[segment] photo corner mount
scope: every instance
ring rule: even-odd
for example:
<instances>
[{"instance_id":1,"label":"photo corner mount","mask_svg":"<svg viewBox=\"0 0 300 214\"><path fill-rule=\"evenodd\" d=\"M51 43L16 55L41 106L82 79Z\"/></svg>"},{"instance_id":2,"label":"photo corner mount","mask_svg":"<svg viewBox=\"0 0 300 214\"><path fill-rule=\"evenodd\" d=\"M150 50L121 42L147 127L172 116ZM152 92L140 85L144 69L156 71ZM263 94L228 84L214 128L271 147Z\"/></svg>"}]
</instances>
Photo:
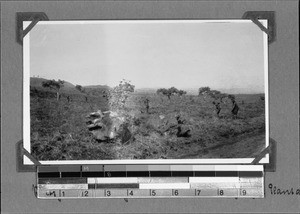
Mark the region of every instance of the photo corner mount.
<instances>
[{"instance_id":1,"label":"photo corner mount","mask_svg":"<svg viewBox=\"0 0 300 214\"><path fill-rule=\"evenodd\" d=\"M276 31L275 12L273 11L248 11L244 13L242 17L244 19L249 19L253 21L258 27L268 35L268 43L270 44L276 40ZM266 19L268 22L268 26L266 29L259 21L259 19Z\"/></svg>"},{"instance_id":2,"label":"photo corner mount","mask_svg":"<svg viewBox=\"0 0 300 214\"><path fill-rule=\"evenodd\" d=\"M23 45L23 39L30 30L40 21L45 20L49 20L48 16L43 12L17 12L16 15L16 41L21 45ZM23 21L31 21L31 22L26 29L23 30Z\"/></svg>"},{"instance_id":3,"label":"photo corner mount","mask_svg":"<svg viewBox=\"0 0 300 214\"><path fill-rule=\"evenodd\" d=\"M269 146L262 150L254 159L251 164L255 164L254 165L260 164L261 159L265 157L266 154L269 154L269 163L265 164L264 165L264 171L267 172L275 172L276 170L276 160L277 146L277 142L271 138L269 138Z\"/></svg>"},{"instance_id":4,"label":"photo corner mount","mask_svg":"<svg viewBox=\"0 0 300 214\"><path fill-rule=\"evenodd\" d=\"M22 140L16 143L16 148L17 168L17 172L36 172L37 170L37 166L42 164L34 158L23 146L23 142ZM24 162L24 157L26 157L34 164L29 165L25 165Z\"/></svg>"}]
</instances>

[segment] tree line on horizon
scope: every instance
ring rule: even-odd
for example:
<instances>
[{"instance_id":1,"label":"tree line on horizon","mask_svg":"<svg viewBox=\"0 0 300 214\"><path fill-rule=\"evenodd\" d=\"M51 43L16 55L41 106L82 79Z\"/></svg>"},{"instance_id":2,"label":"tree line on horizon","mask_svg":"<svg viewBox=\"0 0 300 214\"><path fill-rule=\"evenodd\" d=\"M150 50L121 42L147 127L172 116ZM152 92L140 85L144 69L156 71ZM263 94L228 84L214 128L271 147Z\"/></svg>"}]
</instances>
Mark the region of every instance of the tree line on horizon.
<instances>
[{"instance_id":1,"label":"tree line on horizon","mask_svg":"<svg viewBox=\"0 0 300 214\"><path fill-rule=\"evenodd\" d=\"M220 99L221 103L222 102L224 98L228 98L232 100L235 99L234 95L223 93L217 90L211 90L210 87L206 86L204 87L200 87L198 90L198 96L211 96L209 97L216 99L214 100ZM43 87L48 88L55 91L57 94L57 98L59 101L60 94L60 90L64 85L65 81L58 79L60 80L51 80L43 81L42 84ZM183 90L178 89L175 87L171 87L169 88L161 88L157 89L156 93L161 94L168 97L169 101L173 95L182 96L187 94L187 92ZM119 85L115 87L104 95L104 96L109 97L109 93L116 92L120 93L120 91L124 90L128 92L133 92L135 86L130 83L130 81L128 81L122 80ZM86 93L86 91L84 87L80 85L76 85L75 87L78 91L82 93Z\"/></svg>"}]
</instances>

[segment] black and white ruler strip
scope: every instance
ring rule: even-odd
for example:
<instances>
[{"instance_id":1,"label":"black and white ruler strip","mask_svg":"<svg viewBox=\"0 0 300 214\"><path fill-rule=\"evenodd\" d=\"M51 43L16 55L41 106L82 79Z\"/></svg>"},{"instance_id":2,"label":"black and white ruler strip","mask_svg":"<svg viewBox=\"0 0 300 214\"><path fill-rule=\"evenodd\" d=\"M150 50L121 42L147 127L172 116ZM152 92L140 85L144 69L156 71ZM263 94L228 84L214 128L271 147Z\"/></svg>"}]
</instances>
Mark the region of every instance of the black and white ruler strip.
<instances>
[{"instance_id":1,"label":"black and white ruler strip","mask_svg":"<svg viewBox=\"0 0 300 214\"><path fill-rule=\"evenodd\" d=\"M147 167L147 171L139 171L135 168L131 167L128 168L137 171L128 171L125 166L125 171L120 171L119 165L116 167L112 165L106 168L111 171L105 170L105 167L101 166L98 172L99 166L95 165L87 169L86 166L76 167L68 167L64 166L55 168L48 168L44 166L38 169L38 198L48 199L61 198L107 198L111 197L115 198L134 197L138 198L151 197L231 197L264 198L264 177L262 165L251 166L243 165L238 166L226 165L213 166L204 165L200 165L184 167L180 166L167 169L163 167L160 168L152 165ZM135 176L131 176L130 172L134 172ZM187 172L187 168L194 170ZM101 173L102 176L96 176ZM76 171L74 169L81 169Z\"/></svg>"}]
</instances>

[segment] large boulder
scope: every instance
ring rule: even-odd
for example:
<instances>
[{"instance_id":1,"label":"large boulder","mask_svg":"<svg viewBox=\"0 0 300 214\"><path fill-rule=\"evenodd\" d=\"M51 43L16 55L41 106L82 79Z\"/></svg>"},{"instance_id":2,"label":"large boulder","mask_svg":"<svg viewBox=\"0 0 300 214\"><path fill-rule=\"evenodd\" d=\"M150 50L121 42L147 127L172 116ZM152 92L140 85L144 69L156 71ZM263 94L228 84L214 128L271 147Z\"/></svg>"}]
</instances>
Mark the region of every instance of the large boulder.
<instances>
[{"instance_id":1,"label":"large boulder","mask_svg":"<svg viewBox=\"0 0 300 214\"><path fill-rule=\"evenodd\" d=\"M91 112L87 117L87 127L97 140L101 141L105 141L111 139L113 139L119 136L120 136L122 142L127 141L131 136L130 130L127 128L126 123L126 117L123 115L117 112L108 111L103 113L100 109L96 112Z\"/></svg>"},{"instance_id":2,"label":"large boulder","mask_svg":"<svg viewBox=\"0 0 300 214\"><path fill-rule=\"evenodd\" d=\"M177 130L177 137L191 137L191 127L188 125L178 125Z\"/></svg>"},{"instance_id":3,"label":"large boulder","mask_svg":"<svg viewBox=\"0 0 300 214\"><path fill-rule=\"evenodd\" d=\"M181 113L174 113L166 115L161 115L159 116L160 120L159 127L158 125L158 130L160 130L161 134L168 135L175 135L178 137L191 137L191 127L189 119L188 121L188 117L186 114L179 112Z\"/></svg>"}]
</instances>

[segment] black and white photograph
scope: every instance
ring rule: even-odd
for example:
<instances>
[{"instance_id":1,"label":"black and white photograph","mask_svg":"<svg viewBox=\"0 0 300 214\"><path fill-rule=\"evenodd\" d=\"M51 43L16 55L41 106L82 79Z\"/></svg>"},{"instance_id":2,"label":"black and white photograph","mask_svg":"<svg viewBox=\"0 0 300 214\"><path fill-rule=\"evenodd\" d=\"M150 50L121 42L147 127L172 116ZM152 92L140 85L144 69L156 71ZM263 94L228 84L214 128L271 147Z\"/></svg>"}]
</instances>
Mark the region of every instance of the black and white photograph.
<instances>
[{"instance_id":1,"label":"black and white photograph","mask_svg":"<svg viewBox=\"0 0 300 214\"><path fill-rule=\"evenodd\" d=\"M1 25L1 212L6 213L299 213L299 2L294 0L272 1L227 0L223 1L168 0L126 1L34 1L23 0L19 1L0 1Z\"/></svg>"},{"instance_id":2,"label":"black and white photograph","mask_svg":"<svg viewBox=\"0 0 300 214\"><path fill-rule=\"evenodd\" d=\"M269 134L268 107L268 36L251 20L117 20L112 21L39 21L23 39L23 59L24 71L23 84L24 146L35 158L43 163L54 161L64 163L75 161L93 161L97 163L153 163L210 163L216 161L220 163L248 163L268 145ZM267 25L266 20L259 20L263 25ZM25 27L31 22L23 22Z\"/></svg>"}]
</instances>

